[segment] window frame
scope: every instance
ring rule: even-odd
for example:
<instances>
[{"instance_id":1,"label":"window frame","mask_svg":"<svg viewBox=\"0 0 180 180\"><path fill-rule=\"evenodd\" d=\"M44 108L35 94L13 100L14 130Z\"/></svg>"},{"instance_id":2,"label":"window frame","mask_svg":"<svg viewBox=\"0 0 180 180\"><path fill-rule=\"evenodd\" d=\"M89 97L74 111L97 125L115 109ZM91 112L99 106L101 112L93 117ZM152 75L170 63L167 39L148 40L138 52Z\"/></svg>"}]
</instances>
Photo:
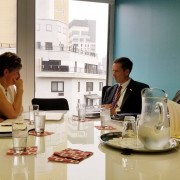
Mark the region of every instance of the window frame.
<instances>
[{"instance_id":1,"label":"window frame","mask_svg":"<svg viewBox=\"0 0 180 180\"><path fill-rule=\"evenodd\" d=\"M50 24L46 24L46 31L48 32L52 32L52 25Z\"/></svg>"},{"instance_id":2,"label":"window frame","mask_svg":"<svg viewBox=\"0 0 180 180\"><path fill-rule=\"evenodd\" d=\"M61 92L62 93L63 92L64 94L64 82L62 81L51 81L51 92ZM57 90L53 90L52 85L53 87L53 83L56 83L57 85ZM62 86L62 90L59 90L59 84L63 85Z\"/></svg>"},{"instance_id":3,"label":"window frame","mask_svg":"<svg viewBox=\"0 0 180 180\"><path fill-rule=\"evenodd\" d=\"M86 92L90 92L93 91L94 87L94 83L92 82L86 82Z\"/></svg>"}]
</instances>

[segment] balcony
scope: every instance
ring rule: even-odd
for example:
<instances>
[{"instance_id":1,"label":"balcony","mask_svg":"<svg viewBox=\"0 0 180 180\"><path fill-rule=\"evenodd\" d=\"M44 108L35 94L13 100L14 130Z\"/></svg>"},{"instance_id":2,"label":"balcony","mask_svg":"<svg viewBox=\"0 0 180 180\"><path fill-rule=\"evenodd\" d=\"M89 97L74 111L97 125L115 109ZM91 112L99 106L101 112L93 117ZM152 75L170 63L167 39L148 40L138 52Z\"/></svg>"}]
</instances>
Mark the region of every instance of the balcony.
<instances>
[{"instance_id":1,"label":"balcony","mask_svg":"<svg viewBox=\"0 0 180 180\"><path fill-rule=\"evenodd\" d=\"M41 67L41 71L54 72L69 72L69 66L55 65L42 65Z\"/></svg>"},{"instance_id":2,"label":"balcony","mask_svg":"<svg viewBox=\"0 0 180 180\"><path fill-rule=\"evenodd\" d=\"M70 67L66 65L42 65L41 67L41 71L44 72L62 72L77 73L95 74L105 74L105 72L103 72L103 70L95 68L86 68L74 67Z\"/></svg>"}]
</instances>

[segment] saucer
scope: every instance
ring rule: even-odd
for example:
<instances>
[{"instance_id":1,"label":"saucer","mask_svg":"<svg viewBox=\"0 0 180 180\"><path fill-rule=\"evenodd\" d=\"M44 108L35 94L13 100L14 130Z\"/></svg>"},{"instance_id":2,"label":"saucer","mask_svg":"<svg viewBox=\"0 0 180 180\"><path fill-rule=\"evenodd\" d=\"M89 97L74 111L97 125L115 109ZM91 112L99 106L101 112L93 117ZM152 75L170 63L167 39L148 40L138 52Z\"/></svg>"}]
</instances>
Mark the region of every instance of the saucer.
<instances>
[{"instance_id":1,"label":"saucer","mask_svg":"<svg viewBox=\"0 0 180 180\"><path fill-rule=\"evenodd\" d=\"M123 141L122 138L122 132L110 132L108 133L102 134L100 137L100 139L104 144L114 148L121 149L121 150L125 149L129 149L136 152L154 153L161 152L169 151L173 149L174 149L180 145L180 143L174 139L170 139L168 145L161 149L146 149L142 143L136 138L123 138Z\"/></svg>"}]
</instances>

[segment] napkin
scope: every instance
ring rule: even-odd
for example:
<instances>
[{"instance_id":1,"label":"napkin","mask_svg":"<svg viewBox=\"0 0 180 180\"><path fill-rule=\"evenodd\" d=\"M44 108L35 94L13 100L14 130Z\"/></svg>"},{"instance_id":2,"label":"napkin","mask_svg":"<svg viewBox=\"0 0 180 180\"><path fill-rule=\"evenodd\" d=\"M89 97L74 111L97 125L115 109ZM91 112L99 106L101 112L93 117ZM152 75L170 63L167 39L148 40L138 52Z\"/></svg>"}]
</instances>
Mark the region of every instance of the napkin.
<instances>
[{"instance_id":1,"label":"napkin","mask_svg":"<svg viewBox=\"0 0 180 180\"><path fill-rule=\"evenodd\" d=\"M117 129L111 126L95 126L95 128L97 128L99 130L114 130Z\"/></svg>"},{"instance_id":2,"label":"napkin","mask_svg":"<svg viewBox=\"0 0 180 180\"><path fill-rule=\"evenodd\" d=\"M68 149L63 150L59 152L54 152L52 156L48 158L49 161L53 161L57 162L68 163L78 164L79 163L83 160L91 156L92 154L93 156L93 152L79 150L77 149L66 148Z\"/></svg>"},{"instance_id":3,"label":"napkin","mask_svg":"<svg viewBox=\"0 0 180 180\"><path fill-rule=\"evenodd\" d=\"M170 136L173 137L180 138L180 104L177 103L173 101L169 100L168 100L167 104L169 112L170 118Z\"/></svg>"},{"instance_id":4,"label":"napkin","mask_svg":"<svg viewBox=\"0 0 180 180\"><path fill-rule=\"evenodd\" d=\"M12 148L8 149L7 153L5 154L10 155L36 155L37 153L37 146L33 146L31 147L27 147L25 152L23 152L20 154L15 153L13 149Z\"/></svg>"},{"instance_id":5,"label":"napkin","mask_svg":"<svg viewBox=\"0 0 180 180\"><path fill-rule=\"evenodd\" d=\"M52 134L54 134L54 132L50 132L46 131L44 133L40 134L36 134L36 132L34 131L29 131L29 135L38 136L38 137L51 135Z\"/></svg>"}]
</instances>

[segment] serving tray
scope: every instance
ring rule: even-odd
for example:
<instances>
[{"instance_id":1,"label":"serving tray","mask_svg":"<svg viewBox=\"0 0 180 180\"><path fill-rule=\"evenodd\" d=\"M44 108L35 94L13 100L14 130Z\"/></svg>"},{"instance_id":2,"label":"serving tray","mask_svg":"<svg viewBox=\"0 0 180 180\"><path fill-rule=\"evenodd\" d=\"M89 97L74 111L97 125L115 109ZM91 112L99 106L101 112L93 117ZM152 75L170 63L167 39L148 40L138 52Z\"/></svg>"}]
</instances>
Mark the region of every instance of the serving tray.
<instances>
[{"instance_id":1,"label":"serving tray","mask_svg":"<svg viewBox=\"0 0 180 180\"><path fill-rule=\"evenodd\" d=\"M102 142L107 145L114 148L121 149L129 149L136 152L148 152L146 153L160 152L169 151L179 146L179 142L174 139L170 139L168 145L166 146L162 149L156 149L152 150L144 148L143 144L138 140L135 138L123 138L122 140L122 132L108 132L110 133L102 134L100 137L101 142Z\"/></svg>"}]
</instances>

